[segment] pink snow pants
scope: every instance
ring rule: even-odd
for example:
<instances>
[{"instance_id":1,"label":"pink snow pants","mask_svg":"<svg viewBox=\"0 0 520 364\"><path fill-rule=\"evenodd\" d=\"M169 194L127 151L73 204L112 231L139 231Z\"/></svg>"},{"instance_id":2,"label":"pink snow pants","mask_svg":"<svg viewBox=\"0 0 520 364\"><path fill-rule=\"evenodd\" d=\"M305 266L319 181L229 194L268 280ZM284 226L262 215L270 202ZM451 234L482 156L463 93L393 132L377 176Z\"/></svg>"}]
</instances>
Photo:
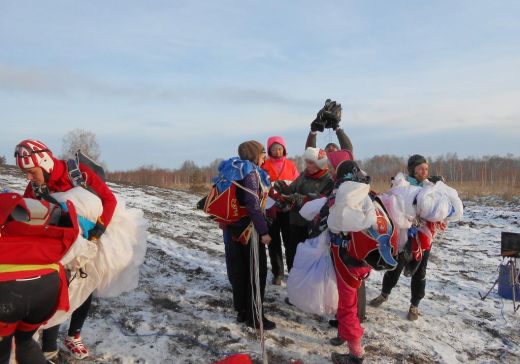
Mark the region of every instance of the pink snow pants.
<instances>
[{"instance_id":1,"label":"pink snow pants","mask_svg":"<svg viewBox=\"0 0 520 364\"><path fill-rule=\"evenodd\" d=\"M339 323L338 330L339 335L342 339L347 341L360 340L363 335L364 330L359 321L357 313L357 303L358 299L357 294L357 289L350 286L341 278L336 270L337 285L339 298L338 302L337 317ZM370 272L371 268L369 267L348 267L349 271L354 275L360 277L365 277Z\"/></svg>"}]
</instances>

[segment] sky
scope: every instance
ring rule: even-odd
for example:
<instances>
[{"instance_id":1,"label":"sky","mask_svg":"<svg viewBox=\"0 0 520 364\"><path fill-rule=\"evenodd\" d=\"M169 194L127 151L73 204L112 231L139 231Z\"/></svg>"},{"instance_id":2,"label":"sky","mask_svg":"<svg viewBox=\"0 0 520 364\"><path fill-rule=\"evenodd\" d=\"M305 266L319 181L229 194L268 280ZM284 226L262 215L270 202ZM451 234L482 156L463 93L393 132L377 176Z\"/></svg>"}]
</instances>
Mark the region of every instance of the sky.
<instances>
[{"instance_id":1,"label":"sky","mask_svg":"<svg viewBox=\"0 0 520 364\"><path fill-rule=\"evenodd\" d=\"M42 139L56 154L61 154L64 134L78 128L96 133L102 160L110 170L124 170L146 165L176 169L187 159L204 166L217 158L235 157L239 143L253 138L265 143L269 136L280 135L286 139L289 156L303 153L309 125L328 97L343 104L342 126L352 140L356 158L361 159L380 154L392 154L405 157L417 153L432 156L453 153L464 156L520 154L520 1L441 0L437 1L226 1L52 1L24 1L6 0L0 2L0 153L12 164L14 146L24 138ZM328 129L317 138L320 147L337 138Z\"/></svg>"}]
</instances>

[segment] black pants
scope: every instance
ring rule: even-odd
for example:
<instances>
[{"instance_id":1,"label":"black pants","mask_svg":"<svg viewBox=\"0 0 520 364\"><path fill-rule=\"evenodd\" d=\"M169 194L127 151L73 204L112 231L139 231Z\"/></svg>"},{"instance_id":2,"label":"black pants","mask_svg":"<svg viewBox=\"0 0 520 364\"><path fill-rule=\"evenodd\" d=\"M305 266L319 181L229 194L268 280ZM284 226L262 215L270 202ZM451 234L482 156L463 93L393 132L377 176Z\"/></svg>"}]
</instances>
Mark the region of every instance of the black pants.
<instances>
[{"instance_id":1,"label":"black pants","mask_svg":"<svg viewBox=\"0 0 520 364\"><path fill-rule=\"evenodd\" d=\"M80 333L86 319L88 315L89 310L91 306L92 298L92 293L84 302L84 303L75 310L71 316L71 318L68 332L68 336L73 336ZM42 339L42 348L43 352L50 352L58 350L57 342L58 338L59 330L60 325L58 324L50 328L43 330Z\"/></svg>"},{"instance_id":2,"label":"black pants","mask_svg":"<svg viewBox=\"0 0 520 364\"><path fill-rule=\"evenodd\" d=\"M31 324L36 324L41 323L48 319L55 311L59 297L60 278L58 272L54 272L36 279L0 282L0 321L10 323L21 321ZM12 335L6 337L2 337L0 341L0 364L7 364L10 357L13 337L15 339L16 347L16 358L19 364L45 364L46 361L38 344L31 338L36 330L29 332L17 331Z\"/></svg>"},{"instance_id":3,"label":"black pants","mask_svg":"<svg viewBox=\"0 0 520 364\"><path fill-rule=\"evenodd\" d=\"M277 213L276 217L269 226L269 234L272 239L268 247L272 270L274 277L284 277L284 268L282 246L282 240L287 255L287 249L290 239L289 214L288 212L284 213Z\"/></svg>"},{"instance_id":4,"label":"black pants","mask_svg":"<svg viewBox=\"0 0 520 364\"><path fill-rule=\"evenodd\" d=\"M294 259L297 249L297 245L307 239L309 235L308 228L307 226L303 226L291 225L290 228L290 236L289 243L286 247L286 254L287 266L289 271L291 270L293 265Z\"/></svg>"},{"instance_id":5,"label":"black pants","mask_svg":"<svg viewBox=\"0 0 520 364\"><path fill-rule=\"evenodd\" d=\"M411 276L411 304L417 307L422 299L425 295L426 277L426 269L430 251L429 250L423 252L422 260L416 272ZM406 262L403 254L401 253L398 257L398 265L394 270L386 272L383 279L382 293L386 295L390 294L392 289L395 287L402 272L405 266Z\"/></svg>"},{"instance_id":6,"label":"black pants","mask_svg":"<svg viewBox=\"0 0 520 364\"><path fill-rule=\"evenodd\" d=\"M232 285L234 309L238 312L244 314L248 321L257 323L258 319L254 311L252 296L256 292L255 288L251 284L252 271L249 269L252 267L251 254L253 243L251 239L248 244L244 245L238 242L232 241L226 245L226 260L228 271L229 279ZM264 298L267 272L267 259L265 246L258 241L257 243L259 255L258 267L259 271L260 289L260 295L262 303Z\"/></svg>"},{"instance_id":7,"label":"black pants","mask_svg":"<svg viewBox=\"0 0 520 364\"><path fill-rule=\"evenodd\" d=\"M358 308L358 317L361 323L362 322L366 319L366 293L365 280L363 280L361 285L358 289L357 293L358 297L357 310Z\"/></svg>"}]
</instances>

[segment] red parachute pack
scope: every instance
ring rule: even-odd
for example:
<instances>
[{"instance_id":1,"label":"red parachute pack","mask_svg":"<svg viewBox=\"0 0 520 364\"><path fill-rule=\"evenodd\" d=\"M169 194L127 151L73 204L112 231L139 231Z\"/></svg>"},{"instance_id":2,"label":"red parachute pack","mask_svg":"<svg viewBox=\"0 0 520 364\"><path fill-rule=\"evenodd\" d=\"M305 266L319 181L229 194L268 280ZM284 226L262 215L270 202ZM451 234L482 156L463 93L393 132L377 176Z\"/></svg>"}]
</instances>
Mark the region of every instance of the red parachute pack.
<instances>
[{"instance_id":1,"label":"red parachute pack","mask_svg":"<svg viewBox=\"0 0 520 364\"><path fill-rule=\"evenodd\" d=\"M49 224L55 207L46 201L27 199L16 193L5 193L0 195L0 264L51 264L59 262L75 241L79 233L77 214L72 203L67 200L68 214L59 216L60 226Z\"/></svg>"},{"instance_id":2,"label":"red parachute pack","mask_svg":"<svg viewBox=\"0 0 520 364\"><path fill-rule=\"evenodd\" d=\"M236 222L247 215L247 211L246 208L240 205L236 194L237 182L233 181L230 186L230 187L219 193L215 184L206 198L200 201L198 205L203 211L211 216L216 222L228 224ZM240 185L239 187L251 192Z\"/></svg>"},{"instance_id":3,"label":"red parachute pack","mask_svg":"<svg viewBox=\"0 0 520 364\"><path fill-rule=\"evenodd\" d=\"M373 201L375 206L377 226L376 228L371 227L365 230L357 232L349 232L345 235L335 234L331 234L331 249L334 265L336 270L345 282L353 288L359 288L362 282L367 276L363 277L359 277L353 274L349 268L349 261L351 258L355 260L364 262L376 270L392 270L397 264L396 258L398 249L398 242L397 229L395 229L393 224L381 201L376 197Z\"/></svg>"}]
</instances>

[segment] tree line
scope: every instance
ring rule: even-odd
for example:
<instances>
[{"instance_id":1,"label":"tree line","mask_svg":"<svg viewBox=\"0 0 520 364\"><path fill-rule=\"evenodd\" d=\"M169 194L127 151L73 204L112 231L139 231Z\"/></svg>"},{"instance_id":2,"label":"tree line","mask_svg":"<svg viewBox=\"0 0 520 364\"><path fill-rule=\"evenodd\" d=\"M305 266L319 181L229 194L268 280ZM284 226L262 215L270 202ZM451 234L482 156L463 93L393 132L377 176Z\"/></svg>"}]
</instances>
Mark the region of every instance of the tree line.
<instances>
[{"instance_id":1,"label":"tree line","mask_svg":"<svg viewBox=\"0 0 520 364\"><path fill-rule=\"evenodd\" d=\"M455 152L439 156L426 158L430 161L430 174L443 176L447 183L460 190L466 189L468 195L475 194L482 195L498 193L514 196L520 195L520 158L510 153L505 156L497 156L469 157L459 158ZM111 181L180 189L202 192L208 190L213 178L218 174L218 167L222 159L216 159L206 166L198 166L193 160L186 160L178 169L170 169L147 165L132 170L120 171L107 171L107 178ZM391 178L399 172L407 172L407 158L399 156L385 154L371 157L360 161L361 167L368 172L372 179L372 187L381 192L389 188ZM74 129L65 134L63 138L63 145L61 158L71 158L78 149L106 167L100 160L100 149L94 133L81 129ZM291 158L301 172L304 168L305 164L301 155ZM6 156L0 156L0 165L6 164Z\"/></svg>"},{"instance_id":2,"label":"tree line","mask_svg":"<svg viewBox=\"0 0 520 364\"><path fill-rule=\"evenodd\" d=\"M516 157L511 154L504 156L492 156L459 158L455 152L432 158L427 158L430 162L430 175L442 175L447 182L461 184L468 183L485 189L499 186L520 189L520 157ZM143 166L134 170L108 172L108 178L112 181L151 185L167 188L175 188L197 190L202 190L210 185L213 179L218 173L218 169L221 159L217 159L206 166L199 166L191 160L186 161L177 169L166 169L153 166ZM407 158L393 155L377 155L360 161L361 167L369 173L375 185L381 186L389 185L391 178L399 172L407 173ZM293 159L300 170L304 168L304 163L300 155Z\"/></svg>"}]
</instances>

